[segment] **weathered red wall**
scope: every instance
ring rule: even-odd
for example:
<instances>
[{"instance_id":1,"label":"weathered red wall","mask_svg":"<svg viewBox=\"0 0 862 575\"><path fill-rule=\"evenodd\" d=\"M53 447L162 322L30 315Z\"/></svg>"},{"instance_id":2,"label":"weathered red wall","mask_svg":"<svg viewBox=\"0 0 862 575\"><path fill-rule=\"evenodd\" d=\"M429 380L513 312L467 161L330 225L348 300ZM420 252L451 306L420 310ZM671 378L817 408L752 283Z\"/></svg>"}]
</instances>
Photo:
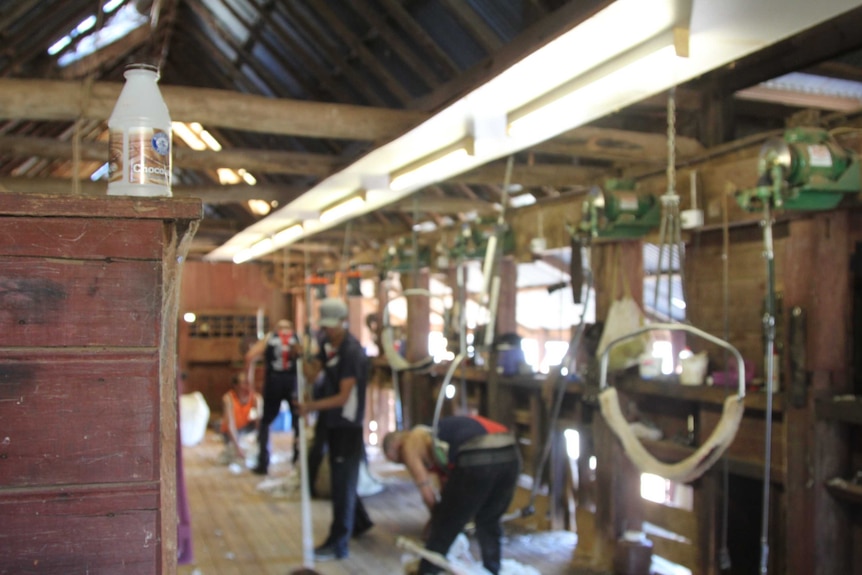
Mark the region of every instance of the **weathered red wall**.
<instances>
[{"instance_id":1,"label":"weathered red wall","mask_svg":"<svg viewBox=\"0 0 862 575\"><path fill-rule=\"evenodd\" d=\"M256 334L249 334L241 338L189 338L190 326L182 319L185 312L194 312L199 318L204 315L231 315L238 314L255 315L261 307L270 327L280 318L287 317L288 297L281 292L280 287L271 277L271 268L264 264L250 263L238 265L228 262L187 262L183 268L182 287L179 310L178 351L179 368L185 376L182 385L184 394L200 390L209 405L213 418L217 418L221 409L220 397L230 386L231 376L242 367L242 357L250 342L256 339Z\"/></svg>"}]
</instances>

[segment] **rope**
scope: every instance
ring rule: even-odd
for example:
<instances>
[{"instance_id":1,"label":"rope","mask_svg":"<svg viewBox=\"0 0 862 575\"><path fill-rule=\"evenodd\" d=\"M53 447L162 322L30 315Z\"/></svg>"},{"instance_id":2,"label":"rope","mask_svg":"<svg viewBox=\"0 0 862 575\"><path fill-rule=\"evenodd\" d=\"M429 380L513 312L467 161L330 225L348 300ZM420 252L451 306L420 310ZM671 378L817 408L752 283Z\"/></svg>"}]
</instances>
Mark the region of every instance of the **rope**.
<instances>
[{"instance_id":1,"label":"rope","mask_svg":"<svg viewBox=\"0 0 862 575\"><path fill-rule=\"evenodd\" d=\"M685 303L684 246L681 234L681 224L679 207L680 199L676 192L675 150L676 146L675 103L675 87L669 91L667 107L667 131L668 161L666 170L667 180L667 192L661 196L662 208L662 216L659 235L659 250L657 266L657 273L653 296L653 309L658 309L659 290L663 275L663 264L666 253L667 255L667 306L668 320L672 319L673 279L674 268L673 261L674 251L677 256L678 271L680 278L681 300Z\"/></svg>"}]
</instances>

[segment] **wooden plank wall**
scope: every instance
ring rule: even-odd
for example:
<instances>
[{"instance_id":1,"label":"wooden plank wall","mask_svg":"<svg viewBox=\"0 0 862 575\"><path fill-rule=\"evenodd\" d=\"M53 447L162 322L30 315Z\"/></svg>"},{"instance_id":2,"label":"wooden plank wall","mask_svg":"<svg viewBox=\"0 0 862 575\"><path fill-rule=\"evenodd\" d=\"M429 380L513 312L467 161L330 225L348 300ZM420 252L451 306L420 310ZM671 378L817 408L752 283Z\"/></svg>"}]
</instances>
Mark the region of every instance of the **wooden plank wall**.
<instances>
[{"instance_id":1,"label":"wooden plank wall","mask_svg":"<svg viewBox=\"0 0 862 575\"><path fill-rule=\"evenodd\" d=\"M764 373L763 316L766 288L766 267L763 234L759 226L744 226L730 229L727 253L727 272L725 278L724 263L724 233L720 229L707 232L693 233L687 247L685 265L686 281L687 319L695 326L717 337L725 339L743 353L744 358L754 363L756 376L762 378ZM788 232L787 222L775 225L773 233L775 249L775 289L778 294L784 290L783 254ZM697 338L689 338L688 343L694 352L706 350L714 363L714 368L723 369L724 352L720 348ZM783 325L783 316L777 320Z\"/></svg>"},{"instance_id":2,"label":"wooden plank wall","mask_svg":"<svg viewBox=\"0 0 862 575\"><path fill-rule=\"evenodd\" d=\"M173 312L171 290L177 261L179 234L201 213L199 200L183 202L4 194L0 198L0 326L0 415L5 435L0 450L0 540L4 541L0 573L167 573L176 570L175 392L174 383L173 325L162 316Z\"/></svg>"}]
</instances>

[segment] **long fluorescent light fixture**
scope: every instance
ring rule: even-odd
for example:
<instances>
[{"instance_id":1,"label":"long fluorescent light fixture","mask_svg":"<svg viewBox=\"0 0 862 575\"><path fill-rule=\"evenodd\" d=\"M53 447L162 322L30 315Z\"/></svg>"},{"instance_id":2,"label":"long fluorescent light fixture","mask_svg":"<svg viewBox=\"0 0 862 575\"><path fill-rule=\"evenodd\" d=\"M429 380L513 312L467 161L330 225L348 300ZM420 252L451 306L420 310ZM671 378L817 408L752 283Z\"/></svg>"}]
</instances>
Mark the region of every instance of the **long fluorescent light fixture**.
<instances>
[{"instance_id":1,"label":"long fluorescent light fixture","mask_svg":"<svg viewBox=\"0 0 862 575\"><path fill-rule=\"evenodd\" d=\"M273 235L272 239L273 249L278 249L288 245L303 234L304 230L302 224L297 223L280 231Z\"/></svg>"},{"instance_id":2,"label":"long fluorescent light fixture","mask_svg":"<svg viewBox=\"0 0 862 575\"><path fill-rule=\"evenodd\" d=\"M232 257L234 264L239 264L266 254L273 251L287 246L304 233L304 229L302 224L296 223L276 233L270 237L264 238L258 241L248 248L241 250Z\"/></svg>"},{"instance_id":3,"label":"long fluorescent light fixture","mask_svg":"<svg viewBox=\"0 0 862 575\"><path fill-rule=\"evenodd\" d=\"M365 198L359 194L353 196L322 211L319 219L321 223L326 224L331 223L344 218L361 209L365 204Z\"/></svg>"},{"instance_id":4,"label":"long fluorescent light fixture","mask_svg":"<svg viewBox=\"0 0 862 575\"><path fill-rule=\"evenodd\" d=\"M648 96L667 84L668 75L674 73L674 65L680 54L687 54L687 38L681 44L679 30L669 30L627 51L606 64L589 71L561 85L508 114L508 132L511 137L530 139L534 134L546 134L552 125L580 125L606 113L607 107L621 107Z\"/></svg>"},{"instance_id":5,"label":"long fluorescent light fixture","mask_svg":"<svg viewBox=\"0 0 862 575\"><path fill-rule=\"evenodd\" d=\"M390 179L390 189L397 192L422 185L426 185L438 180L441 174L446 175L453 172L469 158L474 155L474 141L473 137L467 137L424 157L393 172Z\"/></svg>"},{"instance_id":6,"label":"long fluorescent light fixture","mask_svg":"<svg viewBox=\"0 0 862 575\"><path fill-rule=\"evenodd\" d=\"M240 251L233 256L233 263L238 264L243 263L248 260L256 258L266 254L273 250L273 240L269 236L258 241L250 247Z\"/></svg>"}]
</instances>

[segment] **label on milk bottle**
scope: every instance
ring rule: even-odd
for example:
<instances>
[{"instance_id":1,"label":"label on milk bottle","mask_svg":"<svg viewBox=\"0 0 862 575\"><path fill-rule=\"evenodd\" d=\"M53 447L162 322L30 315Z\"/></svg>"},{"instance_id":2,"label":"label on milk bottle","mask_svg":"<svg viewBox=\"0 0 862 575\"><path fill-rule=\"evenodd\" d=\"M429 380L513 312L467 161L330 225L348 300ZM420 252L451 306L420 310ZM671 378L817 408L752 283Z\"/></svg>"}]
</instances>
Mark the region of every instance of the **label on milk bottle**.
<instances>
[{"instance_id":1,"label":"label on milk bottle","mask_svg":"<svg viewBox=\"0 0 862 575\"><path fill-rule=\"evenodd\" d=\"M170 185L170 139L166 131L145 127L115 130L110 133L109 152L109 182L123 182L125 169L128 165L128 178L126 182L132 184L149 184L165 186ZM124 140L128 136L128 156L124 152Z\"/></svg>"}]
</instances>

